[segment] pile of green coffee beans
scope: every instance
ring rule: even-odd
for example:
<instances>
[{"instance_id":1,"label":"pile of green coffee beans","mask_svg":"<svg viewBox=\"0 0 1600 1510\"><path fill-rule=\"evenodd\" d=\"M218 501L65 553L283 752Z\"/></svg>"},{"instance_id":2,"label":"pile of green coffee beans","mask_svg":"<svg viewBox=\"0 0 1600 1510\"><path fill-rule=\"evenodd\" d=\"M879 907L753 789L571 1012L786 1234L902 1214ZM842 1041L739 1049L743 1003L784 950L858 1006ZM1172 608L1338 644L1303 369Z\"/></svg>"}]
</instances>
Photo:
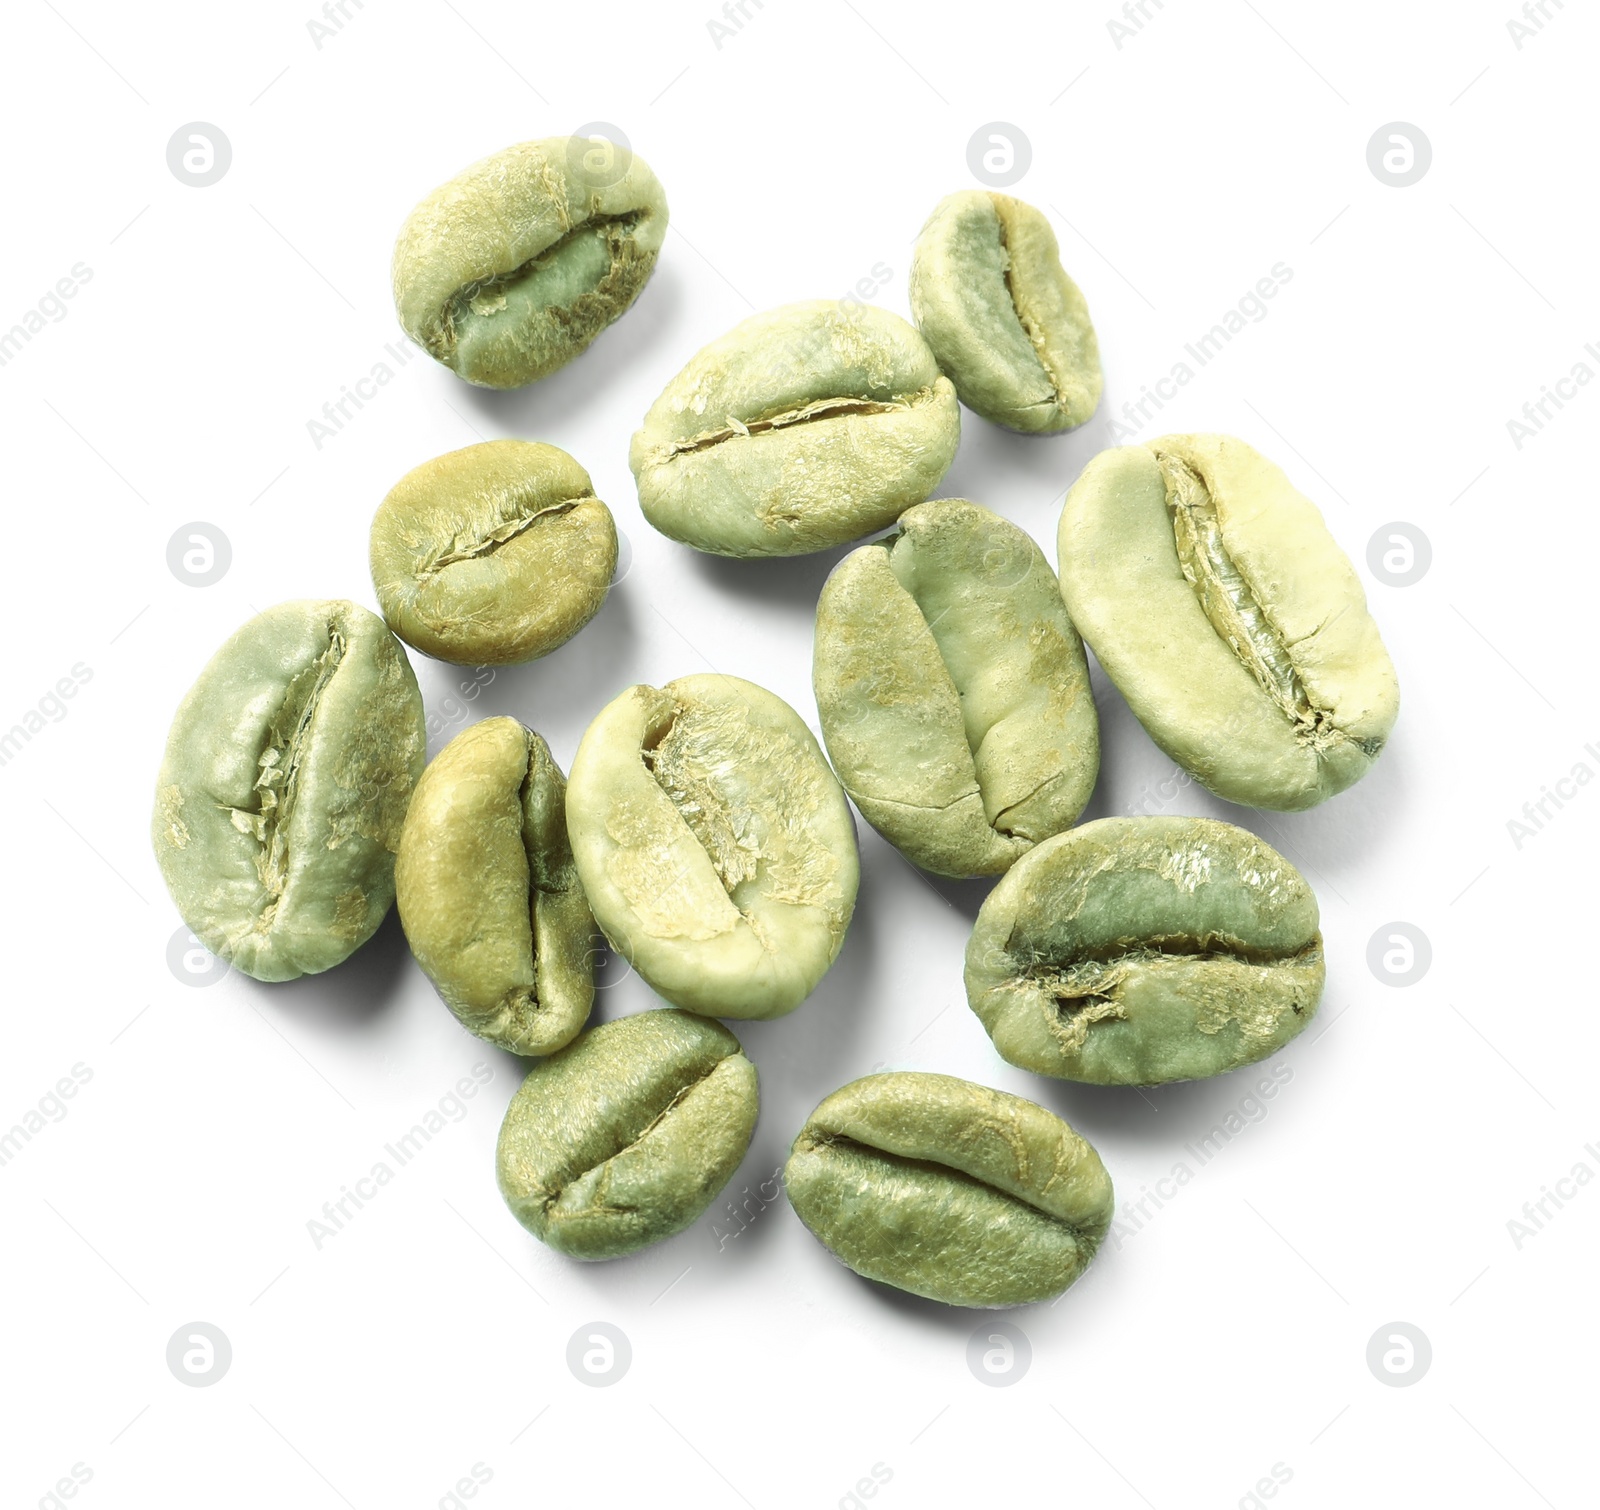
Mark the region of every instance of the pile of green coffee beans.
<instances>
[{"instance_id":1,"label":"pile of green coffee beans","mask_svg":"<svg viewBox=\"0 0 1600 1510\"><path fill-rule=\"evenodd\" d=\"M999 193L961 192L938 204L917 241L909 289L918 328L876 308L804 302L753 316L695 355L649 409L629 451L645 518L700 551L751 558L819 551L895 526L838 563L816 607L814 687L826 756L793 708L757 684L718 674L626 688L596 714L565 778L539 735L506 717L468 727L425 768L423 707L404 644L460 665L507 664L543 656L583 628L605 599L618 553L613 518L577 461L549 444L503 439L434 458L396 483L372 521L370 566L383 620L347 601L283 603L247 623L214 655L177 712L158 782L153 834L163 873L185 922L214 953L263 982L330 969L369 938L396 899L412 954L467 1029L536 1063L508 1108L498 1145L497 1181L516 1219L553 1248L582 1259L617 1257L679 1232L705 1211L745 1156L757 1118L757 1072L721 1019L776 1018L799 1007L840 954L860 874L849 800L912 863L947 877L1001 876L979 912L965 960L969 1002L1005 1060L1045 1076L1138 1087L1220 1074L1270 1055L1307 1025L1325 980L1317 900L1295 868L1250 832L1183 816L1077 821L1098 779L1099 738L1084 641L1160 748L1215 794L1253 808L1303 810L1354 783L1377 758L1397 715L1398 684L1356 576L1311 503L1249 445L1222 435L1180 435L1100 453L1067 495L1059 529L1060 580L1027 533L965 499L928 500L957 453L961 404L1014 431L1051 434L1086 422L1103 388L1096 334L1043 215ZM1096 1152L1059 1117L1024 1099L944 1075L888 1072L834 1090L797 1133L785 1174L794 1210L843 1263L873 1280L952 1304L1001 1307L1057 1295L1084 1270L1110 1226L1113 1187ZM524 143L482 161L423 199L402 228L392 264L397 313L409 336L469 383L514 388L555 372L627 310L651 275L668 223L662 186L638 156L589 139ZM592 1007L594 926L669 1006L583 1031Z\"/></svg>"}]
</instances>

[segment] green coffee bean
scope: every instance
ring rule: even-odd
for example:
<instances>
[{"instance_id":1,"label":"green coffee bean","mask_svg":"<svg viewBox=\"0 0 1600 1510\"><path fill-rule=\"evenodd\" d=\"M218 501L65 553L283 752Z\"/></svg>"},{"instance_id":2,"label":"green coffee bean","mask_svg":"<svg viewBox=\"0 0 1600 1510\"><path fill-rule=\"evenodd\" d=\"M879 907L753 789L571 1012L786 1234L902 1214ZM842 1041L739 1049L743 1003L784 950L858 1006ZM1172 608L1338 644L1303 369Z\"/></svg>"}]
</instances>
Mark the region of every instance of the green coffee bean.
<instances>
[{"instance_id":1,"label":"green coffee bean","mask_svg":"<svg viewBox=\"0 0 1600 1510\"><path fill-rule=\"evenodd\" d=\"M389 627L407 643L431 656L465 665L500 665L534 660L563 644L592 618L605 599L617 560L617 535L609 508L595 497L589 475L572 457L552 445L501 439L441 455L410 471L387 495L373 519L369 556L375 590Z\"/></svg>"},{"instance_id":2,"label":"green coffee bean","mask_svg":"<svg viewBox=\"0 0 1600 1510\"><path fill-rule=\"evenodd\" d=\"M547 1054L573 1040L589 1014L593 998L592 920L573 862L564 816L565 782L543 739L507 716L480 721L454 738L426 768L413 796L400 837L395 876L399 913L413 954L450 1009L471 1032L516 1054Z\"/></svg>"},{"instance_id":3,"label":"green coffee bean","mask_svg":"<svg viewBox=\"0 0 1600 1510\"><path fill-rule=\"evenodd\" d=\"M918 865L941 874L964 876L998 874L1035 843L1072 825L1090 796L1098 771L1098 725L1081 642L1062 604L1057 578L1036 544L1017 526L966 500L944 499L916 505L900 517L898 532L847 555L824 585L817 611L813 679L824 739L845 788L870 823Z\"/></svg>"},{"instance_id":4,"label":"green coffee bean","mask_svg":"<svg viewBox=\"0 0 1600 1510\"><path fill-rule=\"evenodd\" d=\"M965 405L995 423L1028 433L1058 432L1084 424L1098 406L1103 384L1097 340L1083 295L1061 265L1056 237L1046 217L1028 204L999 193L963 190L941 201L922 230L913 254L908 294L916 323Z\"/></svg>"},{"instance_id":5,"label":"green coffee bean","mask_svg":"<svg viewBox=\"0 0 1600 1510\"><path fill-rule=\"evenodd\" d=\"M817 1107L795 1140L784 1173L791 1204L807 1226L845 1265L868 1278L951 1305L999 1308L1046 1299L1068 1288L1088 1266L1110 1226L1113 1210L1112 1183L1094 1149L1059 1117L1025 1099L938 1073L892 1072L865 1077L830 1095Z\"/></svg>"},{"instance_id":6,"label":"green coffee bean","mask_svg":"<svg viewBox=\"0 0 1600 1510\"><path fill-rule=\"evenodd\" d=\"M533 1068L507 1108L498 1143L496 1164L499 1189L518 1222L552 1248L579 1259L607 1259L630 1253L681 1231L703 1213L732 1176L748 1149L758 1112L757 1073L732 1033L720 1024L665 1008L639 1013L593 1029Z\"/></svg>"},{"instance_id":7,"label":"green coffee bean","mask_svg":"<svg viewBox=\"0 0 1600 1510\"><path fill-rule=\"evenodd\" d=\"M375 932L394 898L394 855L407 805L423 768L425 745L422 701L413 672L399 644L375 615L345 600L284 602L249 621L218 650L187 694L174 717L158 779L151 837L163 875L184 922L213 953L257 980L280 981L328 969L344 959Z\"/></svg>"},{"instance_id":8,"label":"green coffee bean","mask_svg":"<svg viewBox=\"0 0 1600 1510\"><path fill-rule=\"evenodd\" d=\"M1322 993L1325 971L1316 897L1292 864L1243 829L1213 820L1179 816L1102 819L1042 843L1012 867L984 902L967 948L965 977L969 1002L1006 1061L1040 1073L1093 1084L1149 1085L1211 1076L1261 1060L1297 1035L1311 1019Z\"/></svg>"},{"instance_id":9,"label":"green coffee bean","mask_svg":"<svg viewBox=\"0 0 1600 1510\"><path fill-rule=\"evenodd\" d=\"M643 160L619 145L563 137L520 143L477 162L424 198L405 221L394 249L392 279L398 321L413 340L468 382L492 388L516 388L542 378L579 355L634 302L653 271L669 217L662 187Z\"/></svg>"},{"instance_id":10,"label":"green coffee bean","mask_svg":"<svg viewBox=\"0 0 1600 1510\"><path fill-rule=\"evenodd\" d=\"M959 413L953 390L921 337L905 320L877 308L812 300L753 315L699 352L657 398L633 440L629 456L643 511L656 530L703 551L737 557L786 556L836 546L890 524L906 507L927 497L949 467L959 441Z\"/></svg>"},{"instance_id":11,"label":"green coffee bean","mask_svg":"<svg viewBox=\"0 0 1600 1510\"><path fill-rule=\"evenodd\" d=\"M691 1011L731 1018L772 1018L788 1013L808 995L838 955L853 911L860 872L848 805L816 742L794 710L770 692L734 676L693 675L657 688L634 685L601 710L583 737L568 778L567 819L579 874L596 919L611 942L662 997Z\"/></svg>"},{"instance_id":12,"label":"green coffee bean","mask_svg":"<svg viewBox=\"0 0 1600 1510\"><path fill-rule=\"evenodd\" d=\"M1213 792L1235 803L1283 811L1308 808L1351 785L1371 768L1392 729L1400 706L1397 680L1355 572L1312 503L1297 492L1278 468L1240 440L1220 435L1176 435L1099 454L1066 497L1059 530L1060 585L1072 619L1155 743Z\"/></svg>"}]
</instances>

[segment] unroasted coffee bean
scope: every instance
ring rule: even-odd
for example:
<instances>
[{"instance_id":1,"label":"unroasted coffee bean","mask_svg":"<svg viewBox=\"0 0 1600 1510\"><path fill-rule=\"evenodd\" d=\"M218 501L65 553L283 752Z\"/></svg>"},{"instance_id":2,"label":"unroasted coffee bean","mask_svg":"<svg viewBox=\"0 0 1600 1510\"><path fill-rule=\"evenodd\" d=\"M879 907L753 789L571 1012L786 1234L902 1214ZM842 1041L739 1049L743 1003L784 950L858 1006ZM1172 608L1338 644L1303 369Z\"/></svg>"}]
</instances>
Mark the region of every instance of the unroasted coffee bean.
<instances>
[{"instance_id":1,"label":"unroasted coffee bean","mask_svg":"<svg viewBox=\"0 0 1600 1510\"><path fill-rule=\"evenodd\" d=\"M616 566L617 536L609 508L595 497L589 475L571 456L553 446L518 440L497 440L446 453L410 471L387 495L373 519L369 556L374 586L387 623L405 642L432 656L466 666L520 663L545 655L567 641L593 617L605 599Z\"/></svg>"},{"instance_id":2,"label":"unroasted coffee bean","mask_svg":"<svg viewBox=\"0 0 1600 1510\"><path fill-rule=\"evenodd\" d=\"M893 1071L860 1079L829 1096L817 1107L795 1140L784 1172L794 1209L816 1236L850 1268L867 1277L948 1304L979 1307L1009 1306L1045 1299L1064 1291L1085 1270L1110 1226L1113 1210L1112 1183L1094 1149L1059 1117L1027 1100L950 1076Z\"/></svg>"},{"instance_id":3,"label":"unroasted coffee bean","mask_svg":"<svg viewBox=\"0 0 1600 1510\"><path fill-rule=\"evenodd\" d=\"M394 898L394 856L408 803L425 761L425 735L421 694L402 648L377 617L347 600L284 602L249 621L218 650L186 696L174 718L158 780L151 836L164 877L183 920L210 951L259 981L280 981L328 969L342 961L375 931Z\"/></svg>"},{"instance_id":4,"label":"unroasted coffee bean","mask_svg":"<svg viewBox=\"0 0 1600 1510\"><path fill-rule=\"evenodd\" d=\"M691 1011L731 1018L773 1018L788 1012L805 999L838 955L853 911L860 871L847 801L811 734L794 710L770 692L736 677L708 674L680 678L660 688L630 687L597 715L580 744L569 777L567 819L579 873L596 919L614 946L662 997Z\"/></svg>"},{"instance_id":5,"label":"unroasted coffee bean","mask_svg":"<svg viewBox=\"0 0 1600 1510\"><path fill-rule=\"evenodd\" d=\"M1183 817L1132 817L1099 820L1040 844L1013 867L984 901L967 949L965 978L969 1002L1005 1059L1023 1068L1084 1083L1142 1085L1207 1077L1255 1062L1278 1050L1309 1023L1322 994L1325 970L1316 897L1292 864L1247 831L1215 820Z\"/></svg>"},{"instance_id":6,"label":"unroasted coffee bean","mask_svg":"<svg viewBox=\"0 0 1600 1510\"><path fill-rule=\"evenodd\" d=\"M1056 238L1046 217L1032 206L1002 194L969 190L950 195L937 206L916 242L909 283L910 303L918 326L964 404L991 421L1027 433L1057 432L1084 424L1095 411L1103 386L1097 339L1083 295L1061 265Z\"/></svg>"},{"instance_id":7,"label":"unroasted coffee bean","mask_svg":"<svg viewBox=\"0 0 1600 1510\"><path fill-rule=\"evenodd\" d=\"M1356 574L1318 512L1277 467L1242 441L1221 435L1175 435L1098 454L1067 495L1057 539L1062 590L1072 619L1149 734L1166 753L1220 797L1255 808L1306 809L1351 785L1372 767L1399 713L1399 685Z\"/></svg>"},{"instance_id":8,"label":"unroasted coffee bean","mask_svg":"<svg viewBox=\"0 0 1600 1510\"><path fill-rule=\"evenodd\" d=\"M516 388L546 376L577 356L633 303L652 273L667 225L667 206L661 186L643 160L618 144L570 136L521 143L477 162L421 200L403 225L393 253L392 276L396 313L408 336L470 383L493 388Z\"/></svg>"},{"instance_id":9,"label":"unroasted coffee bean","mask_svg":"<svg viewBox=\"0 0 1600 1510\"><path fill-rule=\"evenodd\" d=\"M869 822L919 866L951 876L995 875L1035 843L1072 825L1092 793L1098 770L1098 726L1082 645L1063 606L1055 574L1030 536L998 515L962 499L943 499L916 505L900 517L898 532L847 555L823 587L817 611L813 679L824 739L845 788Z\"/></svg>"},{"instance_id":10,"label":"unroasted coffee bean","mask_svg":"<svg viewBox=\"0 0 1600 1510\"><path fill-rule=\"evenodd\" d=\"M533 1069L509 1104L499 1138L496 1163L500 1191L517 1220L551 1247L576 1258L603 1259L624 1255L679 1232L703 1213L732 1176L749 1146L758 1111L757 1073L732 1033L720 1024L666 1008L633 1015L593 1029Z\"/></svg>"},{"instance_id":11,"label":"unroasted coffee bean","mask_svg":"<svg viewBox=\"0 0 1600 1510\"><path fill-rule=\"evenodd\" d=\"M697 353L652 405L629 450L642 510L656 530L703 551L738 557L784 556L819 550L857 538L890 524L906 507L927 497L951 464L959 439L959 414L954 392L922 338L906 321L875 307L812 300L754 315Z\"/></svg>"},{"instance_id":12,"label":"unroasted coffee bean","mask_svg":"<svg viewBox=\"0 0 1600 1510\"><path fill-rule=\"evenodd\" d=\"M471 1032L517 1054L547 1054L567 1044L582 1028L593 1001L593 922L573 862L564 819L565 782L543 739L511 718L497 717L478 723L454 738L425 769L405 818L396 865L397 904L411 950L449 1008Z\"/></svg>"}]
</instances>

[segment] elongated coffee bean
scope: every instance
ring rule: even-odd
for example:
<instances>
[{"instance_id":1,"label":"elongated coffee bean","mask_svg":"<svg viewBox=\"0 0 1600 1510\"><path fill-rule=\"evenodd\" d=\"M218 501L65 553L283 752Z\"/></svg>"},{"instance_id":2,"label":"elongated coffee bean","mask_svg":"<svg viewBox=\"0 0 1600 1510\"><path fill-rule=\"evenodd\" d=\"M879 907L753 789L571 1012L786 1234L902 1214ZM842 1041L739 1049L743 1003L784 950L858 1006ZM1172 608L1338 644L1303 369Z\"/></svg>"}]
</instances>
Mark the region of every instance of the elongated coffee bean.
<instances>
[{"instance_id":1,"label":"elongated coffee bean","mask_svg":"<svg viewBox=\"0 0 1600 1510\"><path fill-rule=\"evenodd\" d=\"M440 362L474 385L516 388L546 376L577 356L634 302L653 271L669 218L662 187L644 161L624 146L595 139L560 137L521 143L478 161L424 198L406 219L393 252L392 278L396 313L407 334Z\"/></svg>"},{"instance_id":2,"label":"elongated coffee bean","mask_svg":"<svg viewBox=\"0 0 1600 1510\"><path fill-rule=\"evenodd\" d=\"M1317 901L1290 862L1245 830L1213 820L1180 816L1102 819L1044 842L1013 866L984 902L967 948L965 978L969 1002L1005 1059L1023 1068L1066 1079L1098 1084L1148 1085L1208 1077L1254 1062L1278 1050L1309 1023L1322 993L1325 971Z\"/></svg>"},{"instance_id":3,"label":"elongated coffee bean","mask_svg":"<svg viewBox=\"0 0 1600 1510\"><path fill-rule=\"evenodd\" d=\"M954 392L922 337L904 320L879 308L813 300L754 315L700 351L661 393L634 437L629 455L643 511L656 530L703 551L737 557L784 556L826 549L888 526L907 506L925 499L952 463L959 439L959 412Z\"/></svg>"},{"instance_id":4,"label":"elongated coffee bean","mask_svg":"<svg viewBox=\"0 0 1600 1510\"><path fill-rule=\"evenodd\" d=\"M499 1137L496 1164L500 1190L516 1219L549 1246L578 1259L606 1259L629 1253L681 1231L703 1212L735 1172L749 1145L758 1113L757 1073L732 1033L718 1023L664 1008L631 1015L592 1030L532 1069L508 1107Z\"/></svg>"},{"instance_id":5,"label":"elongated coffee bean","mask_svg":"<svg viewBox=\"0 0 1600 1510\"><path fill-rule=\"evenodd\" d=\"M1378 757L1398 714L1399 685L1356 574L1314 505L1297 491L1279 469L1242 441L1220 435L1178 435L1100 453L1067 494L1058 539L1061 589L1073 621L1156 744L1212 791L1239 804L1279 810L1307 809L1358 780Z\"/></svg>"},{"instance_id":6,"label":"elongated coffee bean","mask_svg":"<svg viewBox=\"0 0 1600 1510\"><path fill-rule=\"evenodd\" d=\"M426 768L407 812L396 862L397 904L411 950L449 1008L471 1032L517 1054L547 1054L569 1042L580 1031L592 1005L594 925L574 865L564 819L565 782L543 739L511 718L497 716L474 725L453 739Z\"/></svg>"},{"instance_id":7,"label":"elongated coffee bean","mask_svg":"<svg viewBox=\"0 0 1600 1510\"><path fill-rule=\"evenodd\" d=\"M710 674L680 678L659 689L639 684L622 693L596 716L573 759L566 813L578 870L595 917L610 940L652 988L676 1005L712 1016L768 1019L789 1012L807 996L839 954L854 907L860 873L853 824L844 795L810 732L791 707L767 690L736 677Z\"/></svg>"},{"instance_id":8,"label":"elongated coffee bean","mask_svg":"<svg viewBox=\"0 0 1600 1510\"><path fill-rule=\"evenodd\" d=\"M375 615L345 600L284 602L250 620L217 651L183 701L173 721L158 780L151 837L163 875L183 920L212 952L259 981L280 981L328 969L342 961L377 929L394 898L394 858L405 813L425 758L423 707L415 677L400 645Z\"/></svg>"},{"instance_id":9,"label":"elongated coffee bean","mask_svg":"<svg viewBox=\"0 0 1600 1510\"><path fill-rule=\"evenodd\" d=\"M868 1278L951 1305L999 1308L1046 1299L1068 1288L1086 1268L1110 1226L1113 1210L1112 1184L1095 1150L1059 1117L1025 1099L938 1073L891 1072L860 1079L829 1096L817 1107L795 1140L784 1173L791 1204L807 1226L846 1265Z\"/></svg>"},{"instance_id":10,"label":"elongated coffee bean","mask_svg":"<svg viewBox=\"0 0 1600 1510\"><path fill-rule=\"evenodd\" d=\"M937 873L963 877L999 873L1035 843L1073 824L1090 796L1099 769L1098 724L1081 643L1063 606L1055 574L1029 535L1001 517L962 499L940 499L916 505L900 517L898 532L847 555L823 586L816 619L813 678L822 730L836 771L863 815L913 862Z\"/></svg>"},{"instance_id":11,"label":"elongated coffee bean","mask_svg":"<svg viewBox=\"0 0 1600 1510\"><path fill-rule=\"evenodd\" d=\"M954 385L962 403L995 423L1028 433L1058 432L1084 424L1097 408L1103 385L1097 340L1083 295L1061 265L1056 238L1046 216L1029 204L1002 194L969 190L950 195L936 207L915 244L908 291L916 323Z\"/></svg>"}]
</instances>

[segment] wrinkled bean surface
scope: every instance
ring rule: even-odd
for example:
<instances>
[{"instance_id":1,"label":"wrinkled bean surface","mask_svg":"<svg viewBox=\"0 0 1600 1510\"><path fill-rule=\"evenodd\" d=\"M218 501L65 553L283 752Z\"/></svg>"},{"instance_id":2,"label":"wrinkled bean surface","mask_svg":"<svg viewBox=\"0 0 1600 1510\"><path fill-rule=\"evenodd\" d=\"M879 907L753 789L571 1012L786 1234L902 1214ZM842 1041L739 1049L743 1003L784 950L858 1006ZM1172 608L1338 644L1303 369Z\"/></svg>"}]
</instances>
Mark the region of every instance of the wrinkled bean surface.
<instances>
[{"instance_id":1,"label":"wrinkled bean surface","mask_svg":"<svg viewBox=\"0 0 1600 1510\"><path fill-rule=\"evenodd\" d=\"M370 537L370 564L375 589L388 626L407 643L429 655L463 665L495 665L523 662L548 654L581 629L602 606L617 562L617 537L610 510L595 496L588 473L570 456L552 445L499 439L441 455L410 471L388 494L374 516Z\"/></svg>"},{"instance_id":2,"label":"wrinkled bean surface","mask_svg":"<svg viewBox=\"0 0 1600 1510\"><path fill-rule=\"evenodd\" d=\"M874 307L813 300L754 315L700 351L661 393L633 439L630 458L644 515L662 533L707 552L742 557L793 555L838 545L890 524L904 508L927 497L951 464L959 438L959 411L953 390L921 336L904 319Z\"/></svg>"},{"instance_id":3,"label":"wrinkled bean surface","mask_svg":"<svg viewBox=\"0 0 1600 1510\"><path fill-rule=\"evenodd\" d=\"M817 1107L795 1140L784 1173L790 1201L806 1225L847 1266L868 1278L948 1304L981 1307L1009 1306L1050 1298L1070 1286L1086 1268L1110 1226L1113 1210L1112 1184L1095 1150L1059 1117L1025 1099L945 1075L893 1071L860 1079L829 1096Z\"/></svg>"},{"instance_id":4,"label":"wrinkled bean surface","mask_svg":"<svg viewBox=\"0 0 1600 1510\"><path fill-rule=\"evenodd\" d=\"M732 1033L719 1024L674 1009L640 1012L593 1029L532 1069L508 1107L499 1138L496 1164L499 1189L517 1220L552 1248L579 1259L606 1259L632 1252L679 1232L703 1213L737 1168L750 1143L758 1112L757 1074Z\"/></svg>"},{"instance_id":5,"label":"wrinkled bean surface","mask_svg":"<svg viewBox=\"0 0 1600 1510\"><path fill-rule=\"evenodd\" d=\"M1325 971L1316 897L1295 868L1277 852L1244 830L1215 820L1183 817L1132 817L1099 820L1045 842L1013 866L984 902L968 945L965 976L969 1001L1003 1057L1020 1067L1067 1079L1099 1084L1149 1085L1216 1075L1266 1057L1304 1030L1322 995Z\"/></svg>"},{"instance_id":6,"label":"wrinkled bean surface","mask_svg":"<svg viewBox=\"0 0 1600 1510\"><path fill-rule=\"evenodd\" d=\"M284 602L249 621L218 650L185 697L174 718L158 779L151 837L163 875L183 920L212 952L260 981L280 981L328 969L342 961L377 929L394 898L394 857L404 815L425 759L423 708L415 677L400 645L376 616L348 601Z\"/></svg>"},{"instance_id":7,"label":"wrinkled bean surface","mask_svg":"<svg viewBox=\"0 0 1600 1510\"><path fill-rule=\"evenodd\" d=\"M652 273L669 218L661 186L643 159L620 146L570 136L520 143L481 160L429 194L414 208L399 233L392 260L393 299L401 326L433 357L471 383L492 388L515 388L542 378L576 357L633 303Z\"/></svg>"}]
</instances>

